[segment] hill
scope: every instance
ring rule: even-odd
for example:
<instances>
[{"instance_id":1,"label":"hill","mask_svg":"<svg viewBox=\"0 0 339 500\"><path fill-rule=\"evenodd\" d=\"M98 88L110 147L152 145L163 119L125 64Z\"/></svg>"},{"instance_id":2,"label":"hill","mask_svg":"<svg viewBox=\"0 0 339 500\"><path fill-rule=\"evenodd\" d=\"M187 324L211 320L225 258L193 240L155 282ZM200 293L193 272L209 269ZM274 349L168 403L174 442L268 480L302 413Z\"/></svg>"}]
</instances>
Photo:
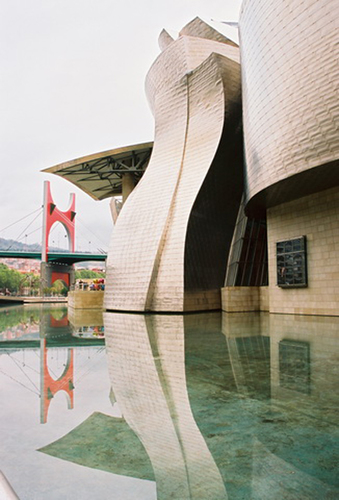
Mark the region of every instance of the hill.
<instances>
[{"instance_id":1,"label":"hill","mask_svg":"<svg viewBox=\"0 0 339 500\"><path fill-rule=\"evenodd\" d=\"M29 251L36 252L41 251L41 244L37 243L33 244L26 244L15 240L9 239L0 238L0 250L4 250L4 251L8 250ZM63 249L56 247L50 247L50 251L55 252L65 252L65 249Z\"/></svg>"}]
</instances>

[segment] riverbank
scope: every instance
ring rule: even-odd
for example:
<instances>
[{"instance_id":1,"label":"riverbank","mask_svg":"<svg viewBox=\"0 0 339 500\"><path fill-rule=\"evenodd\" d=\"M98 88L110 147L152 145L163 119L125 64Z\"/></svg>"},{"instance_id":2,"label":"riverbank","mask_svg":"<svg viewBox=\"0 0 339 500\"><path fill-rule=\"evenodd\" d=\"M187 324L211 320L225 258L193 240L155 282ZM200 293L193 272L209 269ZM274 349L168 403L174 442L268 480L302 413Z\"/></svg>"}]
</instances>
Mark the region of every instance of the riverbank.
<instances>
[{"instance_id":1,"label":"riverbank","mask_svg":"<svg viewBox=\"0 0 339 500\"><path fill-rule=\"evenodd\" d=\"M0 305L11 303L12 304L19 304L50 303L67 303L69 298L65 297L43 297L39 296L35 297L25 296L7 296L3 295L5 296L0 296Z\"/></svg>"}]
</instances>

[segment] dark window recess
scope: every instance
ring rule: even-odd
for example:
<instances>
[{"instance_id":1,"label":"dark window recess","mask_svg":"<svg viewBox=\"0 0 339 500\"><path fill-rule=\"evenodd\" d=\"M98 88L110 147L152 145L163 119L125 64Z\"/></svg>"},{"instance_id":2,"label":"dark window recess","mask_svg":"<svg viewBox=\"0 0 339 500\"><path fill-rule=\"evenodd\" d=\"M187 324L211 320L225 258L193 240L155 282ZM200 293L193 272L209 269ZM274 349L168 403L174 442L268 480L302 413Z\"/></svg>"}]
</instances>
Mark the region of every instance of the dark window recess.
<instances>
[{"instance_id":1,"label":"dark window recess","mask_svg":"<svg viewBox=\"0 0 339 500\"><path fill-rule=\"evenodd\" d=\"M306 236L296 238L276 243L277 255L277 285L283 288L307 287L307 275L306 252Z\"/></svg>"},{"instance_id":2,"label":"dark window recess","mask_svg":"<svg viewBox=\"0 0 339 500\"><path fill-rule=\"evenodd\" d=\"M238 254L238 258L231 262L229 268L229 277L232 277L232 282L228 279L227 286L264 286L268 284L267 247L266 224L266 220L255 220L246 218L245 225L245 229L238 240L234 242L233 255Z\"/></svg>"},{"instance_id":3,"label":"dark window recess","mask_svg":"<svg viewBox=\"0 0 339 500\"><path fill-rule=\"evenodd\" d=\"M229 260L225 283L225 286L267 286L268 282L267 241L266 219L256 220L247 218L244 211L244 200L242 200L235 228Z\"/></svg>"}]
</instances>

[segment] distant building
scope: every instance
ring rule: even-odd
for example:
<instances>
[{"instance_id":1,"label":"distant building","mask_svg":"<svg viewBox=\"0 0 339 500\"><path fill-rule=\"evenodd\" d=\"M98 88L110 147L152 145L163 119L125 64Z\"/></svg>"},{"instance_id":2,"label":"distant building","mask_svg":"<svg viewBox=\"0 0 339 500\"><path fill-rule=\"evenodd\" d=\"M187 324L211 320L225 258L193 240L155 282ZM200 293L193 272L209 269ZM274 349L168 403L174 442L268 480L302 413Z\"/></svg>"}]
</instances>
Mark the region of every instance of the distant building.
<instances>
[{"instance_id":1,"label":"distant building","mask_svg":"<svg viewBox=\"0 0 339 500\"><path fill-rule=\"evenodd\" d=\"M30 273L38 275L40 274L40 261L31 259L25 259L1 258L0 261L1 263L5 264L8 268L18 270L19 272L26 273Z\"/></svg>"}]
</instances>

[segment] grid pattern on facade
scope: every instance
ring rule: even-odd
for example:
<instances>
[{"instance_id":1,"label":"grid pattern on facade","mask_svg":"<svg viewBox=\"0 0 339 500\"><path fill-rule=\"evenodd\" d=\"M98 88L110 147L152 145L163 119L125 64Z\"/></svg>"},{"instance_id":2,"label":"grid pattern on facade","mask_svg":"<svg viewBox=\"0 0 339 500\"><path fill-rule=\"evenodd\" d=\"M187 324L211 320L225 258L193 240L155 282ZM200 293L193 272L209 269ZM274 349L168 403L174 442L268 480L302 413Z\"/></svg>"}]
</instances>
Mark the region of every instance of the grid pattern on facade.
<instances>
[{"instance_id":1,"label":"grid pattern on facade","mask_svg":"<svg viewBox=\"0 0 339 500\"><path fill-rule=\"evenodd\" d=\"M339 52L337 22L339 14L339 3L335 0L316 0L279 2L268 0L244 1L239 21L241 48L244 135L246 159L246 191L247 211L253 213L261 207L271 207L283 202L313 193L317 190L331 188L339 183L338 160L339 156L338 126L339 114L338 100Z\"/></svg>"},{"instance_id":2,"label":"grid pattern on facade","mask_svg":"<svg viewBox=\"0 0 339 500\"><path fill-rule=\"evenodd\" d=\"M306 287L307 285L306 247L306 237L302 236L294 239L278 242L276 243L277 255L277 284L281 287Z\"/></svg>"}]
</instances>

